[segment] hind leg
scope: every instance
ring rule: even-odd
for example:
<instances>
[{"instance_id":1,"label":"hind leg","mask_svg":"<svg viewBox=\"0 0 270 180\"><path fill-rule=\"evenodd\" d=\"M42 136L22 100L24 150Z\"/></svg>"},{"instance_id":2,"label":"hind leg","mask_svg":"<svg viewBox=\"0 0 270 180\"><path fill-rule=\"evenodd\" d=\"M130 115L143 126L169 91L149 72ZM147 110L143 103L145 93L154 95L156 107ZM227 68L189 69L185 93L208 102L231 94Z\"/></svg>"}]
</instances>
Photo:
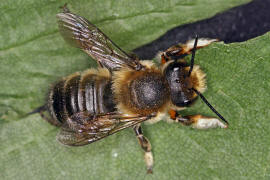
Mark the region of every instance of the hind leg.
<instances>
[{"instance_id":1,"label":"hind leg","mask_svg":"<svg viewBox=\"0 0 270 180\"><path fill-rule=\"evenodd\" d=\"M141 126L140 124L139 124L134 127L134 131L141 147L144 151L144 158L147 168L147 173L150 174L148 173L153 173L152 169L153 167L154 159L153 161L153 156L151 150L151 145L148 139L144 136L142 131Z\"/></svg>"},{"instance_id":2,"label":"hind leg","mask_svg":"<svg viewBox=\"0 0 270 180\"><path fill-rule=\"evenodd\" d=\"M41 111L40 113L39 111L40 116L45 120L51 124L55 126L59 127L63 124L59 122L60 121L55 120L49 115L45 115L45 111Z\"/></svg>"},{"instance_id":3,"label":"hind leg","mask_svg":"<svg viewBox=\"0 0 270 180\"><path fill-rule=\"evenodd\" d=\"M59 126L58 127L62 125L58 120L56 120L53 118L48 114L46 116L45 112L49 112L48 111L47 105L44 105L35 109L31 112L26 115L36 114L34 113L39 113L42 118L51 124L55 126Z\"/></svg>"}]
</instances>

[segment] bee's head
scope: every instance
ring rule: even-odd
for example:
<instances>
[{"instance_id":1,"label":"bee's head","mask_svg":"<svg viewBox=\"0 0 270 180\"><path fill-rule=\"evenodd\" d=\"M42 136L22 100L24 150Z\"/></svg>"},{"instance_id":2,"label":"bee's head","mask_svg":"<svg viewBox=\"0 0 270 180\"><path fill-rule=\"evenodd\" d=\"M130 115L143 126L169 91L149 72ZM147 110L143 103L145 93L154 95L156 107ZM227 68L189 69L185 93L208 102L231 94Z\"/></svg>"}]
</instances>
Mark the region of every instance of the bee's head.
<instances>
[{"instance_id":1,"label":"bee's head","mask_svg":"<svg viewBox=\"0 0 270 180\"><path fill-rule=\"evenodd\" d=\"M199 96L210 109L221 119L227 124L229 124L222 115L217 112L214 108L206 99L201 93L205 91L206 87L205 79L205 75L200 69L198 65L194 65L194 60L198 39L198 35L196 37L192 51L192 54L190 66L182 59L178 60L172 60L165 63L163 67L163 73L167 80L170 88L171 100L172 104L178 107L184 107L190 105L194 101L197 96Z\"/></svg>"},{"instance_id":2,"label":"bee's head","mask_svg":"<svg viewBox=\"0 0 270 180\"><path fill-rule=\"evenodd\" d=\"M171 61L166 65L163 72L168 82L170 89L172 105L173 103L175 106L182 107L190 105L195 99L197 96L193 89L195 89L201 92L202 92L206 89L205 78L205 74L200 70L199 66L195 65L191 73L190 71L189 73L190 67L185 61Z\"/></svg>"}]
</instances>

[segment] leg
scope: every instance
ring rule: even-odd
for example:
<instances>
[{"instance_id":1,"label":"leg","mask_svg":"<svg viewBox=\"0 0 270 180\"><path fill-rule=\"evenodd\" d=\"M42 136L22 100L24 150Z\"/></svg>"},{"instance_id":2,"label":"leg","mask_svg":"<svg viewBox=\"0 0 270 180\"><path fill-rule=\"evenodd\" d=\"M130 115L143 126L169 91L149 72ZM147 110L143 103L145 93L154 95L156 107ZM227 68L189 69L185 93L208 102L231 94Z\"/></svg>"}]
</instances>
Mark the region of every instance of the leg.
<instances>
[{"instance_id":1,"label":"leg","mask_svg":"<svg viewBox=\"0 0 270 180\"><path fill-rule=\"evenodd\" d=\"M189 54L191 54L194 49L197 49L205 47L209 45L213 42L219 41L216 39L212 39L200 38L199 40L197 36L195 39L187 41L185 44L178 44L174 46L171 47L161 54L161 63L164 64L169 61L172 60L177 60L182 58ZM195 42L197 38L197 41L199 42L195 43Z\"/></svg>"},{"instance_id":2,"label":"leg","mask_svg":"<svg viewBox=\"0 0 270 180\"><path fill-rule=\"evenodd\" d=\"M69 13L70 12L67 6L67 3L63 4L65 5L58 7L60 8L64 11L62 12Z\"/></svg>"},{"instance_id":3,"label":"leg","mask_svg":"<svg viewBox=\"0 0 270 180\"><path fill-rule=\"evenodd\" d=\"M31 112L27 114L27 116L30 115L37 113L39 113L42 118L51 124L55 126L61 126L62 124L58 121L55 120L49 116L44 114L45 111L49 111L47 110L47 106L46 104L44 105L39 107L35 109Z\"/></svg>"},{"instance_id":4,"label":"leg","mask_svg":"<svg viewBox=\"0 0 270 180\"><path fill-rule=\"evenodd\" d=\"M172 110L171 109L169 113L171 118L171 119L182 124L186 126L192 126L193 128L200 129L218 128L217 127L223 128L227 128L228 126L228 125L223 123L223 122L216 118L212 117L208 117L201 115L197 115L183 116L183 117L179 115L176 111Z\"/></svg>"},{"instance_id":5,"label":"leg","mask_svg":"<svg viewBox=\"0 0 270 180\"><path fill-rule=\"evenodd\" d=\"M59 127L63 124L58 121L53 119L48 115L45 115L44 112L45 111L40 111L39 113L41 117L52 125Z\"/></svg>"},{"instance_id":6,"label":"leg","mask_svg":"<svg viewBox=\"0 0 270 180\"><path fill-rule=\"evenodd\" d=\"M147 168L147 174L152 173L153 163L154 163L153 158L153 156L151 150L151 145L148 139L145 137L144 136L142 132L141 125L139 124L135 126L134 127L134 131L141 147L144 151L145 152L144 154L144 158Z\"/></svg>"}]
</instances>

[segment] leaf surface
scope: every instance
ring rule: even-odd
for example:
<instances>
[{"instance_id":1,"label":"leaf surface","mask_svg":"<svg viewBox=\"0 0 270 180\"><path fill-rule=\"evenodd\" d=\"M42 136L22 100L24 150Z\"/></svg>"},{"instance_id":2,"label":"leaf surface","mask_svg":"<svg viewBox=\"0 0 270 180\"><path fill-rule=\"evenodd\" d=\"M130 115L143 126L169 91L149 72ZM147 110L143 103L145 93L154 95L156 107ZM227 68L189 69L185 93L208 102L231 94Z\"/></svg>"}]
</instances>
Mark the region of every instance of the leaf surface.
<instances>
[{"instance_id":1,"label":"leaf surface","mask_svg":"<svg viewBox=\"0 0 270 180\"><path fill-rule=\"evenodd\" d=\"M1 1L0 6L0 83L0 177L4 179L178 179L265 179L270 178L270 148L269 141L270 131L269 124L270 56L270 33L246 42L226 45L222 43L216 43L197 52L195 61L207 73L208 89L204 94L212 104L230 123L230 128L225 130L219 129L204 131L195 130L176 124L169 124L162 122L149 126L143 126L145 134L151 141L155 160L154 175L145 175L146 171L142 153L132 130L125 130L103 140L84 147L69 147L60 145L55 139L58 129L48 124L37 115L26 117L24 115L44 103L50 84L76 71L82 71L95 65L94 61L82 52L67 45L59 34L55 16L65 2L51 1ZM85 17L105 32L111 39L128 52L137 47L155 39L172 27L210 17L217 13L249 1L245 0L217 0L205 1L201 0L169 1L104 1L92 1L80 0L75 2L67 1L72 12ZM214 115L205 104L198 100L194 106L184 111L183 114L195 114Z\"/></svg>"}]
</instances>

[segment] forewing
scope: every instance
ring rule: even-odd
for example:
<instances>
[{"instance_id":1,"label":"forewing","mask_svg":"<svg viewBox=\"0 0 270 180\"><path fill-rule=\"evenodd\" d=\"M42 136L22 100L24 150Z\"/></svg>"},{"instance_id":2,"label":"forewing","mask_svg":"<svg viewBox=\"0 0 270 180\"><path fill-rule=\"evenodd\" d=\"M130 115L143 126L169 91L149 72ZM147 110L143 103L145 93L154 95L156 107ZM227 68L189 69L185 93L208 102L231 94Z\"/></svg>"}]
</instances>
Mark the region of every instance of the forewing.
<instances>
[{"instance_id":1,"label":"forewing","mask_svg":"<svg viewBox=\"0 0 270 180\"><path fill-rule=\"evenodd\" d=\"M120 68L126 66L133 69L137 69L141 67L141 65L137 59L129 56L114 43L101 31L94 25L84 18L68 11L57 14L59 26L60 31L65 40L74 45L82 49L83 50L100 64L100 65L105 67L112 71Z\"/></svg>"},{"instance_id":2,"label":"forewing","mask_svg":"<svg viewBox=\"0 0 270 180\"><path fill-rule=\"evenodd\" d=\"M57 139L63 144L73 146L79 146L86 145L106 137L126 128L131 127L137 124L147 120L152 117L128 117L121 114L110 114L98 115L94 117L89 114L85 112L81 112L74 115L69 119L66 122L63 126L60 132L57 136Z\"/></svg>"}]
</instances>

